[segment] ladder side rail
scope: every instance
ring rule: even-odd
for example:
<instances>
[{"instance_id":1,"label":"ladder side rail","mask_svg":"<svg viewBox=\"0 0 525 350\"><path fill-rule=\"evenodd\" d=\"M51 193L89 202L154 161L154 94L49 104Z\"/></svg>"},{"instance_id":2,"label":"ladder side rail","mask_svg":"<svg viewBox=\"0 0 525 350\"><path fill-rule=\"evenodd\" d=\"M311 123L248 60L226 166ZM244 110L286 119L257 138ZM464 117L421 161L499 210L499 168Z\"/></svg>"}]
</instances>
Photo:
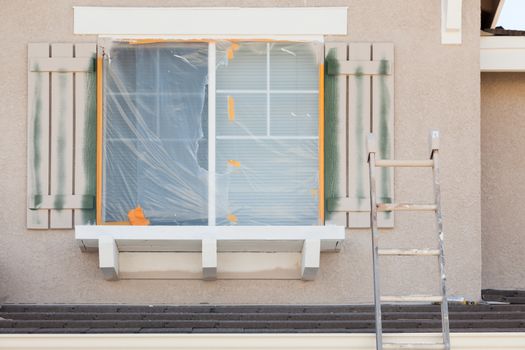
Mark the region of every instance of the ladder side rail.
<instances>
[{"instance_id":1,"label":"ladder side rail","mask_svg":"<svg viewBox=\"0 0 525 350\"><path fill-rule=\"evenodd\" d=\"M433 171L434 193L436 208L435 214L438 237L439 251L440 251L439 258L440 287L443 298L441 303L442 323L442 329L443 341L446 350L450 350L450 337L449 322L448 301L446 287L445 260L444 249L444 239L443 224L441 208L440 178L439 159L439 149L437 148L431 150L431 159L433 159L434 163Z\"/></svg>"},{"instance_id":2,"label":"ladder side rail","mask_svg":"<svg viewBox=\"0 0 525 350\"><path fill-rule=\"evenodd\" d=\"M382 327L381 304L380 287L378 243L379 237L377 218L376 187L376 176L375 149L376 147L373 135L369 135L367 144L368 148L368 152L370 195L370 203L371 207L370 214L372 240L373 280L374 295L375 317L376 339L376 350L383 350L382 341Z\"/></svg>"}]
</instances>

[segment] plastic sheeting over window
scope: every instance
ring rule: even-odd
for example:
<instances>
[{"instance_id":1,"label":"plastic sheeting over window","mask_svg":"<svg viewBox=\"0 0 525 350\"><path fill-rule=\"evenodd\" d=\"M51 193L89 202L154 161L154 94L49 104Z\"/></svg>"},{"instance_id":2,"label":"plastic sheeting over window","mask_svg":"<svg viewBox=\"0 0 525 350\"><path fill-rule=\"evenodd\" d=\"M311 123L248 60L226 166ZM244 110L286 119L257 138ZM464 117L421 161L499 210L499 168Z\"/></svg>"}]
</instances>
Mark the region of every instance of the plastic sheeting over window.
<instances>
[{"instance_id":1,"label":"plastic sheeting over window","mask_svg":"<svg viewBox=\"0 0 525 350\"><path fill-rule=\"evenodd\" d=\"M103 168L102 222L128 222L128 213L135 208L141 207L145 217L154 225L319 225L319 163L318 156L319 44L282 42L126 42L106 39L99 44L104 53ZM216 89L209 92L208 81L211 71L216 80ZM212 93L217 105L214 111L208 111L208 101ZM208 192L216 194L210 203L215 203L210 212ZM216 52L216 58L209 60L209 52ZM215 186L214 191L209 191L209 183ZM212 44L217 50L209 50Z\"/></svg>"}]
</instances>

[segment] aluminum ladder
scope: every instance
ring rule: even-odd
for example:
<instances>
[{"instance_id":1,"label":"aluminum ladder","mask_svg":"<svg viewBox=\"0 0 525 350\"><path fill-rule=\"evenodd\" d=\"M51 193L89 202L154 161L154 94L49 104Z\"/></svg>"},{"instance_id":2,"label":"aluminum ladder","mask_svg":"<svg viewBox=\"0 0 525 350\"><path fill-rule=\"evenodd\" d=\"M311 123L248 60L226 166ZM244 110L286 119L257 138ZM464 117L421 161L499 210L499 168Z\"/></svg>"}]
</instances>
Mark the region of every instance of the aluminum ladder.
<instances>
[{"instance_id":1,"label":"aluminum ladder","mask_svg":"<svg viewBox=\"0 0 525 350\"><path fill-rule=\"evenodd\" d=\"M446 289L446 284L443 229L441 207L439 169L439 131L431 131L429 141L430 157L426 160L396 160L376 159L377 145L374 135L370 134L367 140L370 185L371 225L373 256L374 297L376 326L376 350L391 349L439 349L450 350L449 316ZM383 343L381 306L383 302L388 303L424 302L441 303L442 333L442 342L436 343ZM438 257L439 264L440 284L441 295L435 296L423 296L419 295L403 296L380 296L379 256L398 256L402 257L417 256L427 256ZM423 248L407 249L379 249L379 233L377 219L377 212L391 212L394 211L435 211L435 216L438 240L438 249ZM377 167L431 167L433 171L434 203L428 204L407 204L377 203L376 190L376 171Z\"/></svg>"}]
</instances>

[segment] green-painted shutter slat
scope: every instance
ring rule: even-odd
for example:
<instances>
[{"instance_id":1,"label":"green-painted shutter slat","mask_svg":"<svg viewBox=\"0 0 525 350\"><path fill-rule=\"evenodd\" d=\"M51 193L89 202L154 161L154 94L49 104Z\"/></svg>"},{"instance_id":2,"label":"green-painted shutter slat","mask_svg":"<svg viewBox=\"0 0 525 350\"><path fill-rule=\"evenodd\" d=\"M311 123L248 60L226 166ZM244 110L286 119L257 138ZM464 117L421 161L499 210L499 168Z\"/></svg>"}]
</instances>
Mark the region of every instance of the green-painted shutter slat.
<instances>
[{"instance_id":1,"label":"green-painted shutter slat","mask_svg":"<svg viewBox=\"0 0 525 350\"><path fill-rule=\"evenodd\" d=\"M392 44L352 43L326 43L325 48L325 128L326 132L325 143L325 191L327 214L326 224L345 225L350 228L366 228L370 227L369 206L369 186L367 156L365 144L368 133L372 132L376 133L380 144L380 158L392 159L394 155L394 138L393 79L394 57ZM393 201L393 169L389 168L379 171L378 200ZM380 227L394 227L394 213L380 213L378 223Z\"/></svg>"},{"instance_id":2,"label":"green-painted shutter slat","mask_svg":"<svg viewBox=\"0 0 525 350\"><path fill-rule=\"evenodd\" d=\"M92 203L95 195L96 111L96 94L95 73L90 71L74 71L61 70L43 71L45 67L37 67L39 61L57 67L65 60L72 61L75 57L82 58L87 62L95 58L96 44L43 44L29 44L28 49L28 185L27 192L28 198L27 227L33 229L72 229L73 224L94 223L94 208Z\"/></svg>"},{"instance_id":3,"label":"green-painted shutter slat","mask_svg":"<svg viewBox=\"0 0 525 350\"><path fill-rule=\"evenodd\" d=\"M29 209L32 198L36 195L41 194L48 194L49 182L49 124L50 120L49 107L49 73L45 72L28 72L28 111L27 126L28 130L27 137L27 192L28 198L27 221L27 227L31 229L47 229L49 226L49 214L48 210L31 210ZM28 49L28 65L31 58L48 58L50 53L49 44L45 43L39 43L37 44L29 44Z\"/></svg>"}]
</instances>

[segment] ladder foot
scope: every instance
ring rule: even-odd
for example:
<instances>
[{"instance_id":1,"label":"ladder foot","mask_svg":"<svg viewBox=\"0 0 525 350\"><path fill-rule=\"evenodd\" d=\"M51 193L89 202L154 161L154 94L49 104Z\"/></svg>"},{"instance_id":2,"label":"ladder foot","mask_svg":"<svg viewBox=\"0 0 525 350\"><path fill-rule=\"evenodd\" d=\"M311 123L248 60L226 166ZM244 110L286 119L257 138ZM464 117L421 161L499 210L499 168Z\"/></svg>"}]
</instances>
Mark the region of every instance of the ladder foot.
<instances>
[{"instance_id":1,"label":"ladder foot","mask_svg":"<svg viewBox=\"0 0 525 350\"><path fill-rule=\"evenodd\" d=\"M382 256L439 256L440 252L438 249L429 249L423 248L425 249L378 249L378 254Z\"/></svg>"},{"instance_id":2,"label":"ladder foot","mask_svg":"<svg viewBox=\"0 0 525 350\"><path fill-rule=\"evenodd\" d=\"M381 302L402 303L410 302L429 303L438 303L443 302L444 298L442 296L422 295L412 295L408 296L381 296L380 298Z\"/></svg>"},{"instance_id":3,"label":"ladder foot","mask_svg":"<svg viewBox=\"0 0 525 350\"><path fill-rule=\"evenodd\" d=\"M437 204L422 204L400 203L377 203L377 212L400 211L437 211Z\"/></svg>"},{"instance_id":4,"label":"ladder foot","mask_svg":"<svg viewBox=\"0 0 525 350\"><path fill-rule=\"evenodd\" d=\"M433 349L440 350L446 350L446 346L442 343L384 343L383 345L383 349L400 349L398 350L404 349L432 350L435 350Z\"/></svg>"}]
</instances>

